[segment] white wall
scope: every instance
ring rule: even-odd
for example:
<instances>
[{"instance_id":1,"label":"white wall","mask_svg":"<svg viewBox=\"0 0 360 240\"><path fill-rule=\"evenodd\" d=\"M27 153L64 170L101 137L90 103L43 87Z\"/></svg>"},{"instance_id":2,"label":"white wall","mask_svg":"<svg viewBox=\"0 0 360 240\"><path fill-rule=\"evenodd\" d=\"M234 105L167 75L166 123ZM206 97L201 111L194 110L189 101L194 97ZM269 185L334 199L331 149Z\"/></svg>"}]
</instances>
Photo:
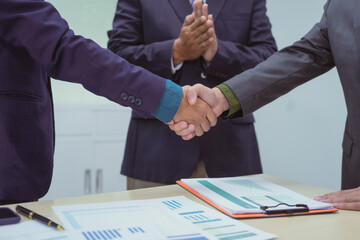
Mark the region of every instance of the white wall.
<instances>
[{"instance_id":1,"label":"white wall","mask_svg":"<svg viewBox=\"0 0 360 240\"><path fill-rule=\"evenodd\" d=\"M63 18L64 18L68 21L70 28L74 30L75 34L80 35L93 40L106 49L107 45L107 31L111 29L116 8L117 0L77 0L73 1L69 0L47 0L57 8ZM87 104L115 104L102 97L97 96L85 90L81 85L54 80L52 81L54 100L55 103L68 104L76 103Z\"/></svg>"},{"instance_id":2,"label":"white wall","mask_svg":"<svg viewBox=\"0 0 360 240\"><path fill-rule=\"evenodd\" d=\"M259 110L255 113L256 121L256 127L264 169L266 173L333 189L340 189L341 156L342 152L341 145L346 115L345 104L337 72L334 68L329 72L296 89ZM309 31L315 23L319 22L323 12L323 6L326 1L296 0L271 0L267 2L269 16L273 27L273 33L280 49L299 39Z\"/></svg>"},{"instance_id":3,"label":"white wall","mask_svg":"<svg viewBox=\"0 0 360 240\"><path fill-rule=\"evenodd\" d=\"M346 113L343 96L336 71L332 71L296 89L287 95L266 106L255 113L256 121L256 127L264 169L266 173L333 189L338 189L340 185L341 151L341 143ZM267 3L269 16L273 26L273 33L280 49L301 38L321 17L325 0L320 1L302 0L272 0ZM75 33L83 35L94 40L102 46L106 47L107 38L106 31L110 29L115 10L116 0L101 1L97 0L50 0L58 9L64 18L68 20L70 27L74 29ZM53 81L54 104L114 104L101 97L96 96L86 91L79 85L58 81Z\"/></svg>"}]
</instances>

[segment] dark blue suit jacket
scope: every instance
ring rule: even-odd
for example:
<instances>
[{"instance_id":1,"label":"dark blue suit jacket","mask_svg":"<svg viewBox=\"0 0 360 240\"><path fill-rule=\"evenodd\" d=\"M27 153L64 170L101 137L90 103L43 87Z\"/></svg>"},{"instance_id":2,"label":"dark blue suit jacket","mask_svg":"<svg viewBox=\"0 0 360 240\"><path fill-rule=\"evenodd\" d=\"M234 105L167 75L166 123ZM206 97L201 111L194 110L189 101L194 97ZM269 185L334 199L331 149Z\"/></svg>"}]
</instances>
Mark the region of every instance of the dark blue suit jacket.
<instances>
[{"instance_id":1,"label":"dark blue suit jacket","mask_svg":"<svg viewBox=\"0 0 360 240\"><path fill-rule=\"evenodd\" d=\"M92 41L74 34L52 5L42 0L0 0L0 200L35 200L45 195L50 185L53 165L54 133L52 100L49 76L59 79L82 84L88 90L125 106L130 106L145 117L150 115L155 108L165 87L165 79L159 77L138 67L133 66L110 51L102 48ZM123 93L142 100L141 104L130 103Z\"/></svg>"},{"instance_id":2,"label":"dark blue suit jacket","mask_svg":"<svg viewBox=\"0 0 360 240\"><path fill-rule=\"evenodd\" d=\"M185 61L181 69L173 76L171 72L171 59L173 43L178 36L186 15L191 14L192 8L188 0L119 0L113 24L113 30L109 31L110 40L108 45L110 49L130 62L143 67L158 75L172 80L180 85L192 85L199 83L213 87L255 65L264 60L276 51L276 45L271 33L271 26L266 15L266 0L207 0L209 7L209 13L213 14L218 43L218 51L210 66L205 65L202 58L192 61ZM159 182L172 183L180 178L189 177L200 156L204 159L208 176L213 177L231 176L258 173L262 172L257 143L253 125L253 116L235 120L218 120L218 124L202 137L187 142L182 140L155 119L144 119L134 113L131 120L122 169L122 174L141 179Z\"/></svg>"}]
</instances>

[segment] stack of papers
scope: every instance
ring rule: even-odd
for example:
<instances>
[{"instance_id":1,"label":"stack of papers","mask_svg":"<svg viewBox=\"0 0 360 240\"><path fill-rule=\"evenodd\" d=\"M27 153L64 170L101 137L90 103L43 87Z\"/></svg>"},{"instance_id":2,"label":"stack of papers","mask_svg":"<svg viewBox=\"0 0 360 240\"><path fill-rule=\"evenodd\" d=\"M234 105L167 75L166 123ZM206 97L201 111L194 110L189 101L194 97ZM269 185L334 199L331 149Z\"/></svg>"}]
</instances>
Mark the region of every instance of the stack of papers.
<instances>
[{"instance_id":1,"label":"stack of papers","mask_svg":"<svg viewBox=\"0 0 360 240\"><path fill-rule=\"evenodd\" d=\"M259 207L264 206L274 207L280 203L285 203L289 205L303 204L307 205L310 210L325 209L334 209L331 204L319 202L299 194L288 189L272 183L263 179L260 177L233 177L229 178L212 178L190 179L183 179L178 183L199 197L209 201L208 202L216 207L219 207L227 212L231 214L242 214L263 213L264 211ZM281 207L284 208L283 204Z\"/></svg>"}]
</instances>

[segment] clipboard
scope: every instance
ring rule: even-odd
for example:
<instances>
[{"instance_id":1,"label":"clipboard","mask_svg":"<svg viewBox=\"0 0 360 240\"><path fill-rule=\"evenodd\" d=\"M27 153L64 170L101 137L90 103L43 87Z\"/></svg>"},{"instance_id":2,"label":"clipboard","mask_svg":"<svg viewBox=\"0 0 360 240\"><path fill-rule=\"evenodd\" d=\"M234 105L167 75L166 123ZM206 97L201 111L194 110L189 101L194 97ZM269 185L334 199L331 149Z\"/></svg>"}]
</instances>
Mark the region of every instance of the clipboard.
<instances>
[{"instance_id":1,"label":"clipboard","mask_svg":"<svg viewBox=\"0 0 360 240\"><path fill-rule=\"evenodd\" d=\"M190 187L180 180L175 182L182 187L202 200L209 204L223 213L233 218L239 219L256 218L276 217L289 216L294 216L314 214L333 213L338 211L338 208L323 209L309 210L308 205L304 204L289 205L285 203L281 203L277 205L273 206L264 206L260 207L263 211L263 213L251 213L237 214L233 214L227 211L216 204ZM282 209L277 208L282 205L286 206L286 208Z\"/></svg>"}]
</instances>

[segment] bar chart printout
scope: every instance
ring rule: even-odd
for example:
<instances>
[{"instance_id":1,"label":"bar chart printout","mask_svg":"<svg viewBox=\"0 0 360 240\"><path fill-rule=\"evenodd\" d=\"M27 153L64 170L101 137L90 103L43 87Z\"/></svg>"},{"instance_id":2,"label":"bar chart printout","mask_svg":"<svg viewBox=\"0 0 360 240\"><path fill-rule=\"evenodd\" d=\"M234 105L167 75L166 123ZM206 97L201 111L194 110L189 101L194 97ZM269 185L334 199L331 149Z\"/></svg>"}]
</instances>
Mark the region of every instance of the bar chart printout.
<instances>
[{"instance_id":1,"label":"bar chart printout","mask_svg":"<svg viewBox=\"0 0 360 240\"><path fill-rule=\"evenodd\" d=\"M253 213L262 213L261 206L274 206L280 203L284 203L292 205L299 204L306 204L310 210L319 209L328 209L333 208L331 204L319 202L304 196L285 188L265 180L259 177L232 177L228 178L213 178L191 179L182 179L181 181L198 193L232 214Z\"/></svg>"},{"instance_id":2,"label":"bar chart printout","mask_svg":"<svg viewBox=\"0 0 360 240\"><path fill-rule=\"evenodd\" d=\"M230 218L218 212L181 196L174 197L145 200L140 200L116 202L77 205L55 206L53 208L55 212L60 219L64 226L74 238L81 240L106 240L110 239L143 240L198 240L217 239L221 240L244 239L258 240L263 239L272 239L277 236L264 232Z\"/></svg>"}]
</instances>

